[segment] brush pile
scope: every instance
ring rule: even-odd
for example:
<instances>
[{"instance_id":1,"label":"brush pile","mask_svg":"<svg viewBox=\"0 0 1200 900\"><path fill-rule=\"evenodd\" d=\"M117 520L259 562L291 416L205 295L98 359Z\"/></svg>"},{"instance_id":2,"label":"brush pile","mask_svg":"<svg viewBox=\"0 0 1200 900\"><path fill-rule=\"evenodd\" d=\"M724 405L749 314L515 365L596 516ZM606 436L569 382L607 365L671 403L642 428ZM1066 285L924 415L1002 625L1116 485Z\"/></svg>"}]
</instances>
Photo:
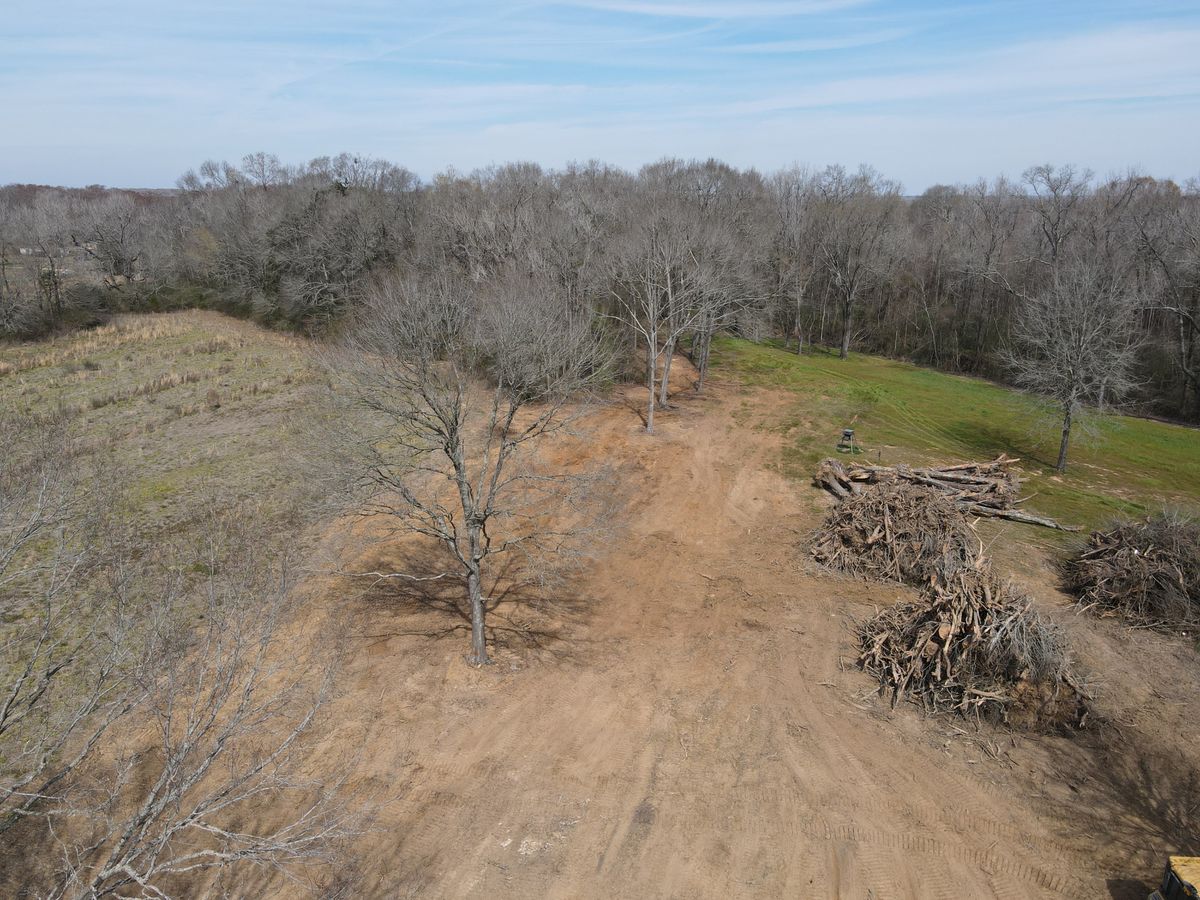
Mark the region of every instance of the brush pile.
<instances>
[{"instance_id":1,"label":"brush pile","mask_svg":"<svg viewBox=\"0 0 1200 900\"><path fill-rule=\"evenodd\" d=\"M1093 532L1083 550L1065 565L1066 588L1085 607L1098 609L1104 613L1121 616L1136 625L1171 629L1200 627L1200 521L1182 513L1163 512L1140 522L1121 523L1106 531Z\"/></svg>"},{"instance_id":2,"label":"brush pile","mask_svg":"<svg viewBox=\"0 0 1200 900\"><path fill-rule=\"evenodd\" d=\"M908 696L929 710L944 709L982 716L1021 728L1080 727L1088 714L1084 700L1070 674L1064 638L1057 627L1034 610L1030 598L1010 583L1000 582L980 556L978 568L962 570L946 581L932 584L921 601L896 604L860 625L861 665L891 692L893 704Z\"/></svg>"},{"instance_id":3,"label":"brush pile","mask_svg":"<svg viewBox=\"0 0 1200 900\"><path fill-rule=\"evenodd\" d=\"M891 694L893 704L906 697L930 709L944 709L996 719L1021 728L1079 727L1087 716L1084 697L1070 674L1065 639L1057 627L1035 611L1029 597L1010 583L1002 582L992 571L979 540L955 500L942 489L896 477L847 495L829 515L813 541L812 552L817 561L837 570L874 579L899 581L922 589L922 599L890 607L858 626L861 666L880 680L881 690Z\"/></svg>"},{"instance_id":4,"label":"brush pile","mask_svg":"<svg viewBox=\"0 0 1200 900\"><path fill-rule=\"evenodd\" d=\"M895 581L922 586L931 584L938 576L972 567L979 554L979 539L951 500L939 492L926 487L893 481L848 497L830 513L821 529L814 537L812 548L814 559L826 566L850 574L876 580Z\"/></svg>"},{"instance_id":5,"label":"brush pile","mask_svg":"<svg viewBox=\"0 0 1200 900\"><path fill-rule=\"evenodd\" d=\"M828 458L822 461L814 478L815 483L841 500L862 493L866 486L890 485L901 482L926 487L941 494L965 513L982 517L1001 518L1068 531L1079 530L1047 518L1033 515L1017 508L1020 503L1020 478L1013 467L1019 460L1001 456L989 462L976 462L940 467L887 466L852 463L846 466L836 459Z\"/></svg>"}]
</instances>

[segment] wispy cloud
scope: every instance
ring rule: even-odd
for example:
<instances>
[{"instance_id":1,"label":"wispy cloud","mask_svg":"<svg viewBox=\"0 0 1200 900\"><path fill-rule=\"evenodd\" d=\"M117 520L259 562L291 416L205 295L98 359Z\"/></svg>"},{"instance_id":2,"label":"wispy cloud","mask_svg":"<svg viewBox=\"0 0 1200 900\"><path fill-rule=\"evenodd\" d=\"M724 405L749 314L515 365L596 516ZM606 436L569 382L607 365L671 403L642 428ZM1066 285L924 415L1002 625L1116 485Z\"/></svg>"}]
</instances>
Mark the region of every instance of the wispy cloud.
<instances>
[{"instance_id":1,"label":"wispy cloud","mask_svg":"<svg viewBox=\"0 0 1200 900\"><path fill-rule=\"evenodd\" d=\"M1029 104L1117 101L1139 98L1200 97L1200 29L1151 29L1132 27L1022 43L918 71L850 79L837 79L734 104L738 114L775 112L816 107L909 103L944 104L959 98L992 106L1014 100Z\"/></svg>"},{"instance_id":2,"label":"wispy cloud","mask_svg":"<svg viewBox=\"0 0 1200 900\"><path fill-rule=\"evenodd\" d=\"M32 0L10 0L0 31L0 86L10 127L0 131L0 180L165 184L199 160L267 149L292 160L347 149L389 156L428 175L449 164L464 168L522 156L552 163L575 157L604 157L629 166L664 155L726 155L732 162L770 167L794 159L854 162L864 158L919 189L923 180L1021 169L1032 160L1071 158L1100 170L1118 153L1159 173L1194 174L1200 117L1200 9L1184 10L1176 0L1144 0L1137 6L1068 0L949 5L931 0L550 0L445 0L437 7L382 0L308 0L301 18L290 0L112 0L108 3L63 0L49 21Z\"/></svg>"},{"instance_id":3,"label":"wispy cloud","mask_svg":"<svg viewBox=\"0 0 1200 900\"><path fill-rule=\"evenodd\" d=\"M890 29L834 36L800 38L796 39L736 44L720 48L726 52L773 54L792 54L842 50L882 44L902 39L912 35L915 30L910 28L894 28Z\"/></svg>"},{"instance_id":4,"label":"wispy cloud","mask_svg":"<svg viewBox=\"0 0 1200 900\"><path fill-rule=\"evenodd\" d=\"M721 0L697 0L693 2L681 2L653 0L575 0L575 6L644 16L727 19L789 17L833 12L866 5L873 0L786 0L738 3Z\"/></svg>"}]
</instances>

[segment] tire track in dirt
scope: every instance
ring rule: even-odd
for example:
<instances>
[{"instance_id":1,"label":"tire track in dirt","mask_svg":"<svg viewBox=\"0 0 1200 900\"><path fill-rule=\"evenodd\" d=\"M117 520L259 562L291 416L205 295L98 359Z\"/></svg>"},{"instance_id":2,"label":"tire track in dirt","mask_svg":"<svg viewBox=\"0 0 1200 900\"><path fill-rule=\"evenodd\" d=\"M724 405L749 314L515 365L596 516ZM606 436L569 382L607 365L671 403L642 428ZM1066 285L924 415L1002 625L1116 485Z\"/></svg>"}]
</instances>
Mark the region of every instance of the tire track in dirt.
<instances>
[{"instance_id":1,"label":"tire track in dirt","mask_svg":"<svg viewBox=\"0 0 1200 900\"><path fill-rule=\"evenodd\" d=\"M713 417L671 413L652 439L616 411L601 417L595 440L628 474L626 528L577 588L593 600L594 613L563 641L570 659L518 659L513 670L471 672L442 654L441 673L421 680L422 700L403 717L402 746L391 755L419 760L404 799L388 812L387 838L373 842L370 858L378 869L414 869L421 896L512 898L721 897L1028 898L1060 897L1079 885L1063 876L1079 852L1050 838L1030 799L971 776L965 760L949 757L901 711L865 713L851 700L859 679L838 664L847 651L846 617L861 586L813 578L802 567L803 488L766 468L778 449L779 435L728 428L720 403L712 402ZM359 682L375 691L393 667L419 674L435 652L398 638L389 653L365 658ZM368 730L366 741L387 741L395 715ZM998 765L986 776L1006 780Z\"/></svg>"},{"instance_id":2,"label":"tire track in dirt","mask_svg":"<svg viewBox=\"0 0 1200 900\"><path fill-rule=\"evenodd\" d=\"M805 835L812 840L858 844L964 863L975 869L989 873L993 880L997 874L1006 875L1059 895L1073 894L1079 888L1079 878L1069 877L1031 865L982 849L948 844L926 835L903 833L893 833L851 825L839 825L823 829L814 826L805 829Z\"/></svg>"}]
</instances>

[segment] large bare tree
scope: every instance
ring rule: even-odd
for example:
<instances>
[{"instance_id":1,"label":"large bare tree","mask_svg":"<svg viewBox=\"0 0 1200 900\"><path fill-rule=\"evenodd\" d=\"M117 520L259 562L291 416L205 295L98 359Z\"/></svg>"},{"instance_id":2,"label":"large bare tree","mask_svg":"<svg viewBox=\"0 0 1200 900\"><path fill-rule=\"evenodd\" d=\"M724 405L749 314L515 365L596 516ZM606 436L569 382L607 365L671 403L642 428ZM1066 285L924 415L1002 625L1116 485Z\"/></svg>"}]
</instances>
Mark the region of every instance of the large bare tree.
<instances>
[{"instance_id":1,"label":"large bare tree","mask_svg":"<svg viewBox=\"0 0 1200 900\"><path fill-rule=\"evenodd\" d=\"M1014 327L1015 344L1009 358L1016 383L1054 403L1062 422L1056 470L1065 472L1073 424L1081 408L1089 404L1102 405L1127 393L1135 384L1132 373L1138 337L1133 325L1138 303L1136 296L1100 263L1074 260L1059 267L1050 286L1025 300Z\"/></svg>"},{"instance_id":2,"label":"large bare tree","mask_svg":"<svg viewBox=\"0 0 1200 900\"><path fill-rule=\"evenodd\" d=\"M552 283L514 273L476 281L442 275L387 279L371 291L352 323L343 349L329 358L336 396L369 417L342 431L341 454L373 496L362 512L386 520L397 534L420 534L440 544L449 562L442 571L369 573L374 577L412 581L452 579L462 584L462 601L471 626L470 664L488 663L486 620L497 578L496 559L517 554L528 563L567 550L573 534L568 507L580 482L563 473L537 469L532 458L535 443L567 426L580 400L608 377L608 352L589 314L564 307Z\"/></svg>"},{"instance_id":3,"label":"large bare tree","mask_svg":"<svg viewBox=\"0 0 1200 900\"><path fill-rule=\"evenodd\" d=\"M881 274L881 266L887 256L887 242L900 207L900 187L865 165L852 175L840 166L831 166L824 171L816 182L819 256L837 300L841 329L840 354L843 359L848 357L860 303L872 280Z\"/></svg>"},{"instance_id":4,"label":"large bare tree","mask_svg":"<svg viewBox=\"0 0 1200 900\"><path fill-rule=\"evenodd\" d=\"M304 739L320 710L332 671L332 655L295 635L295 570L253 533L250 524L225 513L206 516L195 539L169 552L169 567L139 566L119 585L123 602L139 610L138 656L123 674L131 686L131 701L118 726L109 729L106 748L41 806L53 837L46 896L69 898L133 897L160 898L184 891L192 893L212 879L236 891L249 870L275 869L283 871L331 860L362 820L339 799L340 772L324 772L318 780L302 775L298 764Z\"/></svg>"},{"instance_id":5,"label":"large bare tree","mask_svg":"<svg viewBox=\"0 0 1200 900\"><path fill-rule=\"evenodd\" d=\"M161 897L219 871L229 874L240 867L284 866L325 856L352 827L331 792L297 777L291 762L318 709L333 658L322 650L306 656L292 634L286 650L279 645L295 609L294 571L241 515L205 514L190 536L150 541L126 520L120 473L80 452L62 418L0 417L0 835L0 892L18 885L45 897ZM253 825L246 814L253 807L272 812Z\"/></svg>"}]
</instances>

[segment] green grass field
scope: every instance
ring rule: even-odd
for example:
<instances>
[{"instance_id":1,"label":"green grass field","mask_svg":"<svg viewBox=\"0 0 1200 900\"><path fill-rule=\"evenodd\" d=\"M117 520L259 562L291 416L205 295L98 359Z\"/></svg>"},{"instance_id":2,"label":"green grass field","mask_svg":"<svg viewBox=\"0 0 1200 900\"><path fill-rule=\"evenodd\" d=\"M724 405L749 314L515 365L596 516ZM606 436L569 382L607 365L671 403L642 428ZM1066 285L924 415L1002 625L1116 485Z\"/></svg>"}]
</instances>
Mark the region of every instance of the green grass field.
<instances>
[{"instance_id":1,"label":"green grass field","mask_svg":"<svg viewBox=\"0 0 1200 900\"><path fill-rule=\"evenodd\" d=\"M1093 436L1076 440L1070 454L1068 471L1061 477L1052 472L1058 437L1057 425L1047 421L1034 398L983 380L946 374L893 360L856 354L846 361L819 350L801 356L772 347L726 337L714 345L714 364L719 374L740 379L743 383L786 390L794 396L794 406L780 423L759 425L778 428L787 437L781 467L790 477L810 478L819 459L832 455L842 427L853 427L869 461L880 457L885 464L989 459L1003 453L1020 458L1031 500L1025 506L1072 524L1094 528L1117 516L1138 516L1166 504L1196 505L1200 500L1200 430L1123 416L1099 416L1092 426Z\"/></svg>"}]
</instances>

